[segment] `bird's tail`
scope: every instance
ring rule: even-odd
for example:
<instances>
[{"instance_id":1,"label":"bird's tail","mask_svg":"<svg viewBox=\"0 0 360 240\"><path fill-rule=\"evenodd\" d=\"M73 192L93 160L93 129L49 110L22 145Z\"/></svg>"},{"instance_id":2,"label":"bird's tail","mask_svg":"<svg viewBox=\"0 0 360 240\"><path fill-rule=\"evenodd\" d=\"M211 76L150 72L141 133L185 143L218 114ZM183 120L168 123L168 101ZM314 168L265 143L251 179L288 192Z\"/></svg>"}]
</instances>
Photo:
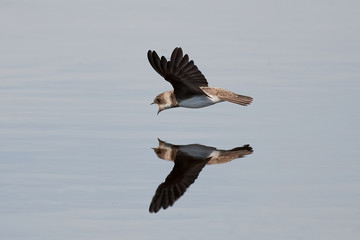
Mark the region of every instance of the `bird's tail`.
<instances>
[{"instance_id":1,"label":"bird's tail","mask_svg":"<svg viewBox=\"0 0 360 240\"><path fill-rule=\"evenodd\" d=\"M221 99L226 101L230 102L244 106L246 106L250 104L253 100L254 99L248 96L240 95L235 93L229 92L232 94L230 95L225 97L221 97Z\"/></svg>"},{"instance_id":2,"label":"bird's tail","mask_svg":"<svg viewBox=\"0 0 360 240\"><path fill-rule=\"evenodd\" d=\"M245 157L243 156L249 155L253 153L253 150L251 146L247 144L241 147L234 148L230 150L220 150L219 152L219 156L215 158L213 158L206 164L221 164L229 162L235 159Z\"/></svg>"},{"instance_id":3,"label":"bird's tail","mask_svg":"<svg viewBox=\"0 0 360 240\"><path fill-rule=\"evenodd\" d=\"M216 96L221 100L226 101L241 105L246 106L250 104L253 100L253 98L248 96L240 95L227 90L226 89L209 87L203 87L201 88L206 94L210 95L214 95Z\"/></svg>"}]
</instances>

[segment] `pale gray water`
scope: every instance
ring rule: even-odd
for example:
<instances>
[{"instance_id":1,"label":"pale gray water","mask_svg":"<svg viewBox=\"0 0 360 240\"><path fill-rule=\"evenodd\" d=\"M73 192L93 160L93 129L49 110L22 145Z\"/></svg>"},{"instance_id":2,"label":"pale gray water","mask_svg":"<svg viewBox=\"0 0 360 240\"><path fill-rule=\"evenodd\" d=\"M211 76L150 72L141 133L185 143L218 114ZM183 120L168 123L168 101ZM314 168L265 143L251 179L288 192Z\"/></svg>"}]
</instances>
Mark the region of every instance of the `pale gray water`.
<instances>
[{"instance_id":1,"label":"pale gray water","mask_svg":"<svg viewBox=\"0 0 360 240\"><path fill-rule=\"evenodd\" d=\"M360 22L359 1L270 1L223 1L59 1L2 1L0 11L1 47L0 62L0 239L7 239L223 239L358 239L360 232L360 171L359 156ZM201 109L171 109L156 115L157 107L149 105L157 94L172 88L148 65L146 51L152 49L168 57L175 46L181 46L207 78L211 86L222 87L254 98L253 104L244 108L227 102ZM173 163L158 159L151 148L158 146L157 138L180 145L196 143L228 150L248 143L254 148L254 154L225 164L206 166L181 199L175 202L174 206L152 215L148 211L149 205L157 187L172 169Z\"/></svg>"}]
</instances>

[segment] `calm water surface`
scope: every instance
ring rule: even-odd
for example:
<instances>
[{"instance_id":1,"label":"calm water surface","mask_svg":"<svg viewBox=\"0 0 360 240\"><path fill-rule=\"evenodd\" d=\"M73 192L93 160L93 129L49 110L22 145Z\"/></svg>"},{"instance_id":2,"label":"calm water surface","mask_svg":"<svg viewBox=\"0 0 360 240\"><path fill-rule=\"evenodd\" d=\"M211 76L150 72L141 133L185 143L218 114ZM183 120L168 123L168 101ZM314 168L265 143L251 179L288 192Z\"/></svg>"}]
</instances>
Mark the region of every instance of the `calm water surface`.
<instances>
[{"instance_id":1,"label":"calm water surface","mask_svg":"<svg viewBox=\"0 0 360 240\"><path fill-rule=\"evenodd\" d=\"M241 3L234 1L225 6L219 3L196 2L191 7L159 1L153 3L143 2L144 10L131 1L88 2L82 1L53 4L37 0L31 5L16 1L3 3L0 26L5 35L1 40L0 79L0 238L5 239L181 239L187 238L228 239L358 239L360 232L360 166L359 162L360 82L360 22L357 2L325 4L324 0L296 6L281 2L267 6L253 1ZM222 87L254 98L254 102L246 108L225 102L202 109L171 109L156 115L157 108L150 104L156 95L172 88L147 64L146 53L150 48L167 57L175 46L182 46L207 78L211 86ZM170 207L150 214L149 207L159 185L163 183L174 167L174 177L191 172L186 192ZM158 138L170 144L196 146L196 157L186 157L184 161L167 161L153 150L159 146ZM210 147L229 151L249 144L254 152L242 158L238 156L223 164L210 164L201 160ZM194 167L189 159L197 159L199 164ZM209 12L203 12L205 4Z\"/></svg>"}]
</instances>

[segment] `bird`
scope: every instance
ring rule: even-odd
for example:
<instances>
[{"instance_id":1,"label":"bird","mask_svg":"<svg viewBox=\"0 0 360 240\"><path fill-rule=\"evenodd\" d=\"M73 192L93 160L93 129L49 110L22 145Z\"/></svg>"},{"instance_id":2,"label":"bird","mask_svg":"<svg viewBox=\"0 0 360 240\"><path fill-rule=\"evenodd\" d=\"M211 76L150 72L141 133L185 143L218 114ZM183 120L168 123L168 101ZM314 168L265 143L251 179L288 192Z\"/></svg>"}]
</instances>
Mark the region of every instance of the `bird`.
<instances>
[{"instance_id":1,"label":"bird","mask_svg":"<svg viewBox=\"0 0 360 240\"><path fill-rule=\"evenodd\" d=\"M174 166L171 172L169 173L164 182L159 185L152 199L149 209L149 213L157 213L161 208L166 209L174 204L196 180L203 168L207 165L227 163L237 158L241 158L245 156L253 153L252 147L248 144L241 147L237 147L230 150L220 150L216 148L199 144L176 145L168 143L158 139L159 144L157 148L152 148L157 156L162 159L174 162Z\"/></svg>"},{"instance_id":2,"label":"bird","mask_svg":"<svg viewBox=\"0 0 360 240\"><path fill-rule=\"evenodd\" d=\"M245 106L249 105L252 102L253 98L248 96L240 95L222 88L213 87L209 87L205 77L194 63L194 61L189 59L188 54L183 55L182 47L176 47L172 52L169 62L164 56L160 57L155 51L149 50L147 56L150 64L156 72L172 85L173 90L164 92L156 96L151 104L157 104L158 108L157 114L164 110L178 107L191 108L200 108L209 106L221 102L226 101Z\"/></svg>"}]
</instances>

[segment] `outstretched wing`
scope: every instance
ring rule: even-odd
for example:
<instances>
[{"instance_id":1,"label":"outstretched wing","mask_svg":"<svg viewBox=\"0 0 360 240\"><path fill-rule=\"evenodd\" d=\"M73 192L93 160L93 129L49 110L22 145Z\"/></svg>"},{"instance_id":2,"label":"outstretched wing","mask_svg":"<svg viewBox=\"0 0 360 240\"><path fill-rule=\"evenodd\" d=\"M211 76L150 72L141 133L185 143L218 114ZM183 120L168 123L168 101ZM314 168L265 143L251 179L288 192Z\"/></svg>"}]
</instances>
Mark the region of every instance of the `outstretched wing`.
<instances>
[{"instance_id":1,"label":"outstretched wing","mask_svg":"<svg viewBox=\"0 0 360 240\"><path fill-rule=\"evenodd\" d=\"M175 48L172 53L171 57L169 62L163 55L160 59L157 53L154 51L148 50L148 59L150 63L154 70L164 77L166 81L170 82L173 86L175 95L180 98L185 98L190 95L196 94L201 95L207 95L199 88L208 86L208 82L204 76L194 63L192 59L190 62L187 54L183 55L182 48Z\"/></svg>"}]
</instances>

